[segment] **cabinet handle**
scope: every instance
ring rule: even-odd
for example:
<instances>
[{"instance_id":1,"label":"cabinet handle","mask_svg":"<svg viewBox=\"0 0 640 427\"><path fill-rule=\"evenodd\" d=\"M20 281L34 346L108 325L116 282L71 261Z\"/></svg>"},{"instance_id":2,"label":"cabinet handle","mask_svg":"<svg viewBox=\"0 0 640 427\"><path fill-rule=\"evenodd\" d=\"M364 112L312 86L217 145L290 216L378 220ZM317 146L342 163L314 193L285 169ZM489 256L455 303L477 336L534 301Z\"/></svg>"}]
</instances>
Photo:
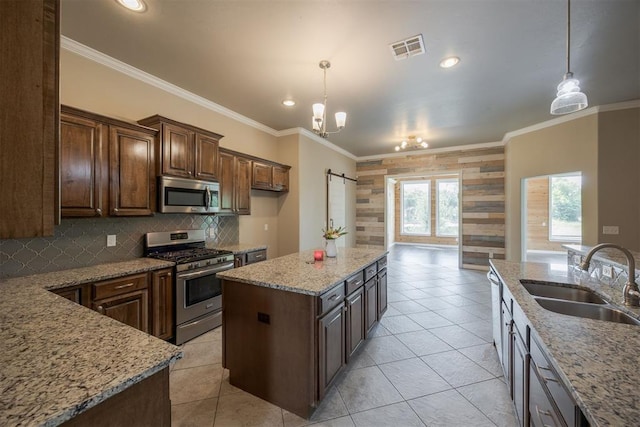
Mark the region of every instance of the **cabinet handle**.
<instances>
[{"instance_id":1,"label":"cabinet handle","mask_svg":"<svg viewBox=\"0 0 640 427\"><path fill-rule=\"evenodd\" d=\"M549 411L544 410L540 410L536 405L536 412L541 423L543 427L556 427L557 425L554 418L553 419L553 414ZM553 425L546 424L542 418L542 415L549 417L554 421Z\"/></svg>"},{"instance_id":2,"label":"cabinet handle","mask_svg":"<svg viewBox=\"0 0 640 427\"><path fill-rule=\"evenodd\" d=\"M101 305L97 307L97 310L100 314L104 314L104 307Z\"/></svg>"},{"instance_id":3,"label":"cabinet handle","mask_svg":"<svg viewBox=\"0 0 640 427\"><path fill-rule=\"evenodd\" d=\"M330 301L334 301L338 299L339 297L339 295L337 294L335 294L331 296L328 300Z\"/></svg>"},{"instance_id":4,"label":"cabinet handle","mask_svg":"<svg viewBox=\"0 0 640 427\"><path fill-rule=\"evenodd\" d=\"M130 287L134 286L134 282L122 285L117 286L113 289L121 289Z\"/></svg>"},{"instance_id":5,"label":"cabinet handle","mask_svg":"<svg viewBox=\"0 0 640 427\"><path fill-rule=\"evenodd\" d=\"M260 254L259 255L255 255L254 258L256 259L260 259L264 257L264 255Z\"/></svg>"},{"instance_id":6,"label":"cabinet handle","mask_svg":"<svg viewBox=\"0 0 640 427\"><path fill-rule=\"evenodd\" d=\"M534 366L536 371L545 384L549 382L559 383L559 380L555 378L547 377L539 370L544 369L550 371L552 371L548 368L545 368L537 366L534 362L533 364Z\"/></svg>"},{"instance_id":7,"label":"cabinet handle","mask_svg":"<svg viewBox=\"0 0 640 427\"><path fill-rule=\"evenodd\" d=\"M114 208L113 211L117 213L118 211L119 213L119 209L118 208Z\"/></svg>"},{"instance_id":8,"label":"cabinet handle","mask_svg":"<svg viewBox=\"0 0 640 427\"><path fill-rule=\"evenodd\" d=\"M96 208L96 216L100 216L102 215L102 211L99 207L97 210Z\"/></svg>"}]
</instances>

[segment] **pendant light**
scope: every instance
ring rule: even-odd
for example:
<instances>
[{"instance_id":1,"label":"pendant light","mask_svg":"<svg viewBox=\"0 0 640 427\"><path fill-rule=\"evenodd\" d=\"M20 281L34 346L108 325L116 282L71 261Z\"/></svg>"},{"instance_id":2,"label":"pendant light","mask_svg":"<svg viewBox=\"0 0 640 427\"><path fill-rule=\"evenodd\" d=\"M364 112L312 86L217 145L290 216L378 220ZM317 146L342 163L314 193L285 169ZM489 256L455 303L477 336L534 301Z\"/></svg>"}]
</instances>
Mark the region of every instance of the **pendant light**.
<instances>
[{"instance_id":1,"label":"pendant light","mask_svg":"<svg viewBox=\"0 0 640 427\"><path fill-rule=\"evenodd\" d=\"M567 71L563 79L557 87L557 95L550 107L550 113L553 115L559 115L571 113L582 110L588 106L587 96L580 91L579 81L573 78L573 74L570 70L570 0L567 0L567 42L566 46L567 54Z\"/></svg>"},{"instance_id":2,"label":"pendant light","mask_svg":"<svg viewBox=\"0 0 640 427\"><path fill-rule=\"evenodd\" d=\"M313 111L312 126L314 132L323 138L327 138L329 134L340 132L345 127L346 121L346 112L339 112L335 113L335 116L337 131L329 132L326 129L326 107L327 101L326 78L327 69L331 66L330 62L326 60L321 60L318 66L324 71L324 96L323 103L315 103L312 107Z\"/></svg>"}]
</instances>

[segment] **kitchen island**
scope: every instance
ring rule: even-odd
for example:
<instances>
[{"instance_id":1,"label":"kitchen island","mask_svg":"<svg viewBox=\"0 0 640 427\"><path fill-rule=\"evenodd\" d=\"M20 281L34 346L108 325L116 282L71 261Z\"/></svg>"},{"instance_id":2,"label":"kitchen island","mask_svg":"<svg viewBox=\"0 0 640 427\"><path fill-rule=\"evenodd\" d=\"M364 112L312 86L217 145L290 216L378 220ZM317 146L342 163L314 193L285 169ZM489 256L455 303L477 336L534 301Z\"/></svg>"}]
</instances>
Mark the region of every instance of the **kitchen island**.
<instances>
[{"instance_id":1,"label":"kitchen island","mask_svg":"<svg viewBox=\"0 0 640 427\"><path fill-rule=\"evenodd\" d=\"M622 307L622 291L617 287L595 282L588 273L571 266L491 260L492 268L497 274L503 287L503 302L507 302L506 294L514 305L503 304L503 314L510 309L515 325L511 337L522 334L524 354L530 354L529 362L533 373L536 363L537 347L544 353L543 363L549 363L542 376L549 389L558 382L548 378L555 373L564 391L556 387L560 394L567 393L570 397L569 408L574 404L579 410L574 419L579 423L582 414L591 426L622 425L637 425L640 418L640 408L637 403L640 398L639 384L640 380L640 326L565 315L543 308L523 286L521 280L532 281L536 283L554 283L591 290L633 317L640 318L640 308ZM553 411L535 410L533 403L535 374L532 374L529 391L530 407L524 414L530 413L533 421L537 422L542 415ZM571 410L562 413L567 419L572 417ZM515 389L519 378L512 378ZM517 353L512 343L511 350L513 355ZM527 324L522 329L518 322ZM568 425L576 425L568 421Z\"/></svg>"},{"instance_id":2,"label":"kitchen island","mask_svg":"<svg viewBox=\"0 0 640 427\"><path fill-rule=\"evenodd\" d=\"M173 263L145 258L136 260L8 279L0 283L0 425L7 426L35 425L54 426L65 422L69 425L97 425L96 419L103 421L117 419L137 425L170 425L169 381L168 374L170 364L182 356L181 349L154 337L48 291L103 280L170 267Z\"/></svg>"},{"instance_id":3,"label":"kitchen island","mask_svg":"<svg viewBox=\"0 0 640 427\"><path fill-rule=\"evenodd\" d=\"M386 251L346 248L340 250L337 257L314 263L313 251L302 252L219 273L223 283L223 365L230 370L229 380L231 384L303 417L309 418L324 396L325 392L386 310Z\"/></svg>"}]
</instances>

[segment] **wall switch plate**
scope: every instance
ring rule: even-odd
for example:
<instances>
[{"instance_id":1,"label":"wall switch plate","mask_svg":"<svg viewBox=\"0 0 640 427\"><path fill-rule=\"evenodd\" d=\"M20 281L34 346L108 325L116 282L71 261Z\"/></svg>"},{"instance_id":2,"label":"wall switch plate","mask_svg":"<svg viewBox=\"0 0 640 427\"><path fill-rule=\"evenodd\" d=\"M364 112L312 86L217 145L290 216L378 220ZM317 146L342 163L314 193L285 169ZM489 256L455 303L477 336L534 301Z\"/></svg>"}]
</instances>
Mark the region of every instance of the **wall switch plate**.
<instances>
[{"instance_id":1,"label":"wall switch plate","mask_svg":"<svg viewBox=\"0 0 640 427\"><path fill-rule=\"evenodd\" d=\"M618 235L619 233L619 227L617 226L603 226L602 233L608 235Z\"/></svg>"},{"instance_id":2,"label":"wall switch plate","mask_svg":"<svg viewBox=\"0 0 640 427\"><path fill-rule=\"evenodd\" d=\"M603 276L607 277L611 279L613 278L613 270L612 266L608 265L603 265L602 268L602 272Z\"/></svg>"},{"instance_id":3,"label":"wall switch plate","mask_svg":"<svg viewBox=\"0 0 640 427\"><path fill-rule=\"evenodd\" d=\"M107 247L115 247L116 245L116 235L107 235Z\"/></svg>"},{"instance_id":4,"label":"wall switch plate","mask_svg":"<svg viewBox=\"0 0 640 427\"><path fill-rule=\"evenodd\" d=\"M268 231L268 224L264 224L264 231Z\"/></svg>"}]
</instances>

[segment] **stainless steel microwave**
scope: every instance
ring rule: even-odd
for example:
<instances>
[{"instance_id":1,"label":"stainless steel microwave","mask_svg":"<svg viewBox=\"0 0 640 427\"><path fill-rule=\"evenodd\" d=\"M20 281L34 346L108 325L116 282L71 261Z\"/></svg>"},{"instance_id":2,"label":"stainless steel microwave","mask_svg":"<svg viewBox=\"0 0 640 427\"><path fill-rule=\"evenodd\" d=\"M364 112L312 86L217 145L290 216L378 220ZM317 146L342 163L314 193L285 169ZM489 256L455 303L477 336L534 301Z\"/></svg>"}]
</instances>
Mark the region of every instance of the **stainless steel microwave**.
<instances>
[{"instance_id":1,"label":"stainless steel microwave","mask_svg":"<svg viewBox=\"0 0 640 427\"><path fill-rule=\"evenodd\" d=\"M203 214L220 212L220 196L219 183L198 180L168 177L163 176L159 178L158 210L162 213L198 213Z\"/></svg>"}]
</instances>

